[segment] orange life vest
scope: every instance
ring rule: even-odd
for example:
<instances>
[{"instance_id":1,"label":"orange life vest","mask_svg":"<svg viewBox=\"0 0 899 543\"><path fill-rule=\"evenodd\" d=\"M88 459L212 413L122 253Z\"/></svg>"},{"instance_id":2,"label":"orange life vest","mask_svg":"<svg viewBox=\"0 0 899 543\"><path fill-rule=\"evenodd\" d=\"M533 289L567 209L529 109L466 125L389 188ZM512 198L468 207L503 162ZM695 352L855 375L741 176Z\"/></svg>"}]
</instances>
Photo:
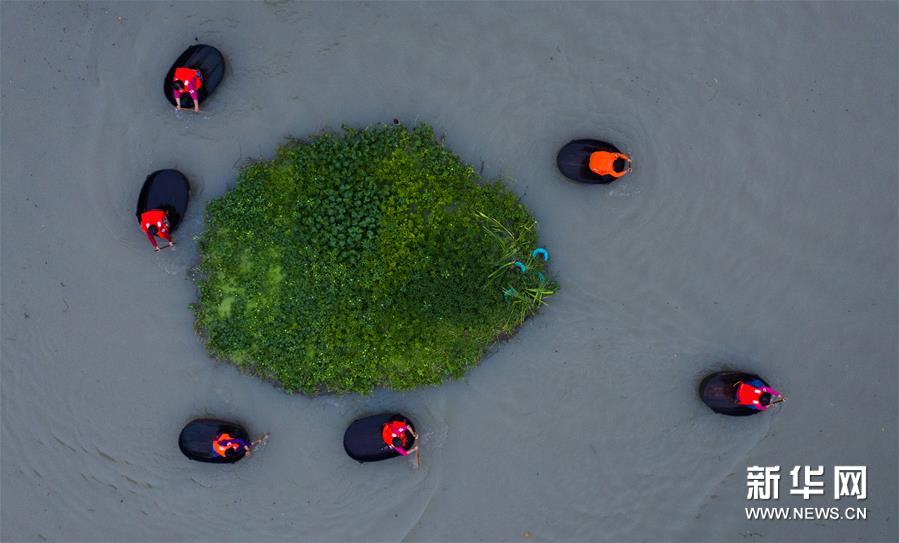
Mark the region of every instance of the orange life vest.
<instances>
[{"instance_id":1,"label":"orange life vest","mask_svg":"<svg viewBox=\"0 0 899 543\"><path fill-rule=\"evenodd\" d=\"M186 85L191 84L192 88L195 90L199 89L202 85L202 77L197 75L201 75L199 71L191 68L181 67L176 67L173 80L180 80Z\"/></svg>"},{"instance_id":2,"label":"orange life vest","mask_svg":"<svg viewBox=\"0 0 899 543\"><path fill-rule=\"evenodd\" d=\"M226 457L229 449L234 449L237 453L241 447L240 443L234 442L235 438L226 433L221 433L213 442L213 449L219 456Z\"/></svg>"},{"instance_id":3,"label":"orange life vest","mask_svg":"<svg viewBox=\"0 0 899 543\"><path fill-rule=\"evenodd\" d=\"M620 172L615 171L614 164L616 160L621 159L625 160L627 165L630 161L629 157L621 153L617 153L605 151L597 151L592 153L589 158L589 169L596 174L604 176L609 175L613 177L618 178L631 171L627 166Z\"/></svg>"},{"instance_id":4,"label":"orange life vest","mask_svg":"<svg viewBox=\"0 0 899 543\"><path fill-rule=\"evenodd\" d=\"M146 234L148 231L150 226L156 226L157 230L157 236L165 238L168 233L168 221L166 217L166 212L156 209L144 212L141 216L141 228Z\"/></svg>"},{"instance_id":5,"label":"orange life vest","mask_svg":"<svg viewBox=\"0 0 899 543\"><path fill-rule=\"evenodd\" d=\"M404 447L408 440L407 433L409 429L408 424L401 421L392 421L383 425L382 430L382 438L385 443L392 446L394 438L400 438Z\"/></svg>"},{"instance_id":6,"label":"orange life vest","mask_svg":"<svg viewBox=\"0 0 899 543\"><path fill-rule=\"evenodd\" d=\"M763 408L760 403L760 398L763 393L761 389L752 386L741 382L736 391L737 401L740 405L753 406L759 408Z\"/></svg>"}]
</instances>

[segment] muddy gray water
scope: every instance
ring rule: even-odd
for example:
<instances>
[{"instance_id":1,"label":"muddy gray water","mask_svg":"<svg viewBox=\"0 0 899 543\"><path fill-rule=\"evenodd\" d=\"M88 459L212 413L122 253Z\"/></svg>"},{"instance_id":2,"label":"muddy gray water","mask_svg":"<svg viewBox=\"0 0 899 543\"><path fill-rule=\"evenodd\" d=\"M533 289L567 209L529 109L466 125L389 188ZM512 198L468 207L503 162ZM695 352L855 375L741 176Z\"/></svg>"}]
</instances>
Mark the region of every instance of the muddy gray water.
<instances>
[{"instance_id":1,"label":"muddy gray water","mask_svg":"<svg viewBox=\"0 0 899 543\"><path fill-rule=\"evenodd\" d=\"M566 4L2 3L2 539L11 540L535 540L584 541L895 541L897 500L897 3L590 3ZM431 122L456 152L491 176L502 174L535 214L563 289L543 312L460 381L407 394L379 392L369 397L293 397L208 358L192 329L190 278L205 203L229 190L241 162L270 154L286 136L392 120ZM194 196L175 251L154 255L134 224L133 205L146 173L161 168L180 168L193 182ZM421 469L401 460L359 466L343 454L341 434L353 417L384 409L402 409L425 432ZM267 447L248 461L225 467L188 462L175 446L183 422L207 414L243 421L254 433L271 432ZM760 373L790 398L786 405L763 416L736 419L715 415L697 399L694 388L705 371L736 366ZM175 113L161 96L162 77L177 54L196 40L218 46L230 62L225 80L201 114ZM746 521L746 466L782 466L781 505L864 505L867 521ZM609 188L567 183L553 167L558 146L577 136L615 141L635 158L634 174ZM868 500L861 502L819 497L806 501L787 493L791 466L808 465L867 465Z\"/></svg>"}]
</instances>

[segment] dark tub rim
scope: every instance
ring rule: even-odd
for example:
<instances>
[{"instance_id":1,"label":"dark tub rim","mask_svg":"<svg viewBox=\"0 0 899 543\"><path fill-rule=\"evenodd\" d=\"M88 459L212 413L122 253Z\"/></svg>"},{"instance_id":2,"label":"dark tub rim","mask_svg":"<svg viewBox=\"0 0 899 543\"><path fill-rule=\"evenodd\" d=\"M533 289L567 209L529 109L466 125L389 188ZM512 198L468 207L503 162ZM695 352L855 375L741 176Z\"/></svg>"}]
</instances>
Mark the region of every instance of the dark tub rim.
<instances>
[{"instance_id":1,"label":"dark tub rim","mask_svg":"<svg viewBox=\"0 0 899 543\"><path fill-rule=\"evenodd\" d=\"M750 407L735 404L735 388L732 397L715 394L715 390L710 387L719 387L719 391L732 388L735 383L739 381L747 382L758 378L765 386L769 386L767 382L758 375L741 371L725 370L711 373L702 379L697 390L701 400L711 409L717 413L732 416L750 416L764 412Z\"/></svg>"},{"instance_id":2,"label":"dark tub rim","mask_svg":"<svg viewBox=\"0 0 899 543\"><path fill-rule=\"evenodd\" d=\"M557 168L567 178L577 182L591 184L610 184L627 176L616 177L609 175L600 176L589 169L589 156L596 151L606 151L618 153L623 152L614 145L604 141L592 139L576 139L566 144L557 152Z\"/></svg>"},{"instance_id":3,"label":"dark tub rim","mask_svg":"<svg viewBox=\"0 0 899 543\"><path fill-rule=\"evenodd\" d=\"M146 177L139 194L135 214L139 223L142 214L148 210L161 209L168 212L171 233L175 231L183 220L189 204L190 194L190 183L184 174L174 169L162 169L151 173Z\"/></svg>"},{"instance_id":4,"label":"dark tub rim","mask_svg":"<svg viewBox=\"0 0 899 543\"><path fill-rule=\"evenodd\" d=\"M347 428L344 435L344 449L348 456L360 463L380 461L402 456L382 441L381 434L381 428L384 423L396 420L403 421L415 430L415 426L411 419L399 413L391 412L371 415L354 420ZM416 439L410 435L409 450L415 446Z\"/></svg>"},{"instance_id":5,"label":"dark tub rim","mask_svg":"<svg viewBox=\"0 0 899 543\"><path fill-rule=\"evenodd\" d=\"M240 423L211 418L198 418L190 421L182 428L178 439L179 448L184 456L191 460L205 463L228 464L237 462L246 456L246 452L242 450L232 456L222 457L214 453L212 449L212 439L221 432L226 432L251 444L249 433Z\"/></svg>"}]
</instances>

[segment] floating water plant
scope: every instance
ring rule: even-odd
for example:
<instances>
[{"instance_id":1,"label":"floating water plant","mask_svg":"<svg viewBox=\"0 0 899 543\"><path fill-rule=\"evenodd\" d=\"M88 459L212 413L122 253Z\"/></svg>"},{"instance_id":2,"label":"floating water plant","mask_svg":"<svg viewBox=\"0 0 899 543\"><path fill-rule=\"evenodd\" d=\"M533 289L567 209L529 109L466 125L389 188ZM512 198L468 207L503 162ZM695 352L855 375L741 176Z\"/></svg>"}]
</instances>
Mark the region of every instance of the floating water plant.
<instances>
[{"instance_id":1,"label":"floating water plant","mask_svg":"<svg viewBox=\"0 0 899 543\"><path fill-rule=\"evenodd\" d=\"M344 128L343 134L324 133L307 141L291 141L279 149L274 160L251 163L240 172L235 189L209 204L200 241L201 260L195 273L200 299L194 306L197 327L210 353L295 392L369 392L376 387L408 389L462 376L497 338L507 337L535 312L556 287L544 274L548 252L538 252L535 220L513 194L498 181L488 182L437 141L431 128L422 124L411 130L401 125L381 125L363 129Z\"/></svg>"}]
</instances>

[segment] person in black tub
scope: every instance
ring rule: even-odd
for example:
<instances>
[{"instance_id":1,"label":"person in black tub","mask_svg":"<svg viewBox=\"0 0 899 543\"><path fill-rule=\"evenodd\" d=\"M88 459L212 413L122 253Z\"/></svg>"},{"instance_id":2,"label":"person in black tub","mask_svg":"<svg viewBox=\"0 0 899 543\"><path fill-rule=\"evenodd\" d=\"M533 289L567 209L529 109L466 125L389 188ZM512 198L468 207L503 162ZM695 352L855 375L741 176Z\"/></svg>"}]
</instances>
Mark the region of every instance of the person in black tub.
<instances>
[{"instance_id":1,"label":"person in black tub","mask_svg":"<svg viewBox=\"0 0 899 543\"><path fill-rule=\"evenodd\" d=\"M267 440L268 434L252 441L246 429L237 423L215 419L195 419L187 424L181 431L178 442L181 452L189 459L201 462L214 463L234 463L252 454L254 450Z\"/></svg>"},{"instance_id":2,"label":"person in black tub","mask_svg":"<svg viewBox=\"0 0 899 543\"><path fill-rule=\"evenodd\" d=\"M263 443L267 439L268 434L263 435L262 437L250 443L238 437L232 436L226 432L222 432L216 436L212 443L212 452L224 459L231 459L236 460L242 457L248 457L252 455L253 448Z\"/></svg>"},{"instance_id":3,"label":"person in black tub","mask_svg":"<svg viewBox=\"0 0 899 543\"><path fill-rule=\"evenodd\" d=\"M768 409L772 406L785 401L784 396L772 388L760 377L754 374L736 371L719 371L706 376L701 382L699 388L699 395L703 402L715 412L725 415L736 416L744 416L755 415Z\"/></svg>"},{"instance_id":4,"label":"person in black tub","mask_svg":"<svg viewBox=\"0 0 899 543\"><path fill-rule=\"evenodd\" d=\"M210 97L224 78L226 67L225 59L221 52L214 47L204 44L195 44L183 52L175 61L168 71L163 82L163 91L167 100L177 109L192 108L194 112L199 112L199 105Z\"/></svg>"},{"instance_id":5,"label":"person in black tub","mask_svg":"<svg viewBox=\"0 0 899 543\"><path fill-rule=\"evenodd\" d=\"M372 462L384 460L400 456L405 457L414 453L418 465L419 459L417 441L418 435L411 420L403 415L396 413L381 413L358 419L350 424L344 435L344 447L346 452L350 457L359 462Z\"/></svg>"},{"instance_id":6,"label":"person in black tub","mask_svg":"<svg viewBox=\"0 0 899 543\"><path fill-rule=\"evenodd\" d=\"M569 142L557 154L557 166L562 174L572 180L584 183L595 184L606 184L611 183L623 177L632 171L632 161L630 157L611 144L599 140L582 139Z\"/></svg>"},{"instance_id":7,"label":"person in black tub","mask_svg":"<svg viewBox=\"0 0 899 543\"><path fill-rule=\"evenodd\" d=\"M157 253L160 249L155 237L168 241L167 247L174 247L172 234L178 227L186 212L189 200L190 188L189 182L183 174L177 170L167 169L154 172L148 175L140 192L135 213L142 231Z\"/></svg>"}]
</instances>

